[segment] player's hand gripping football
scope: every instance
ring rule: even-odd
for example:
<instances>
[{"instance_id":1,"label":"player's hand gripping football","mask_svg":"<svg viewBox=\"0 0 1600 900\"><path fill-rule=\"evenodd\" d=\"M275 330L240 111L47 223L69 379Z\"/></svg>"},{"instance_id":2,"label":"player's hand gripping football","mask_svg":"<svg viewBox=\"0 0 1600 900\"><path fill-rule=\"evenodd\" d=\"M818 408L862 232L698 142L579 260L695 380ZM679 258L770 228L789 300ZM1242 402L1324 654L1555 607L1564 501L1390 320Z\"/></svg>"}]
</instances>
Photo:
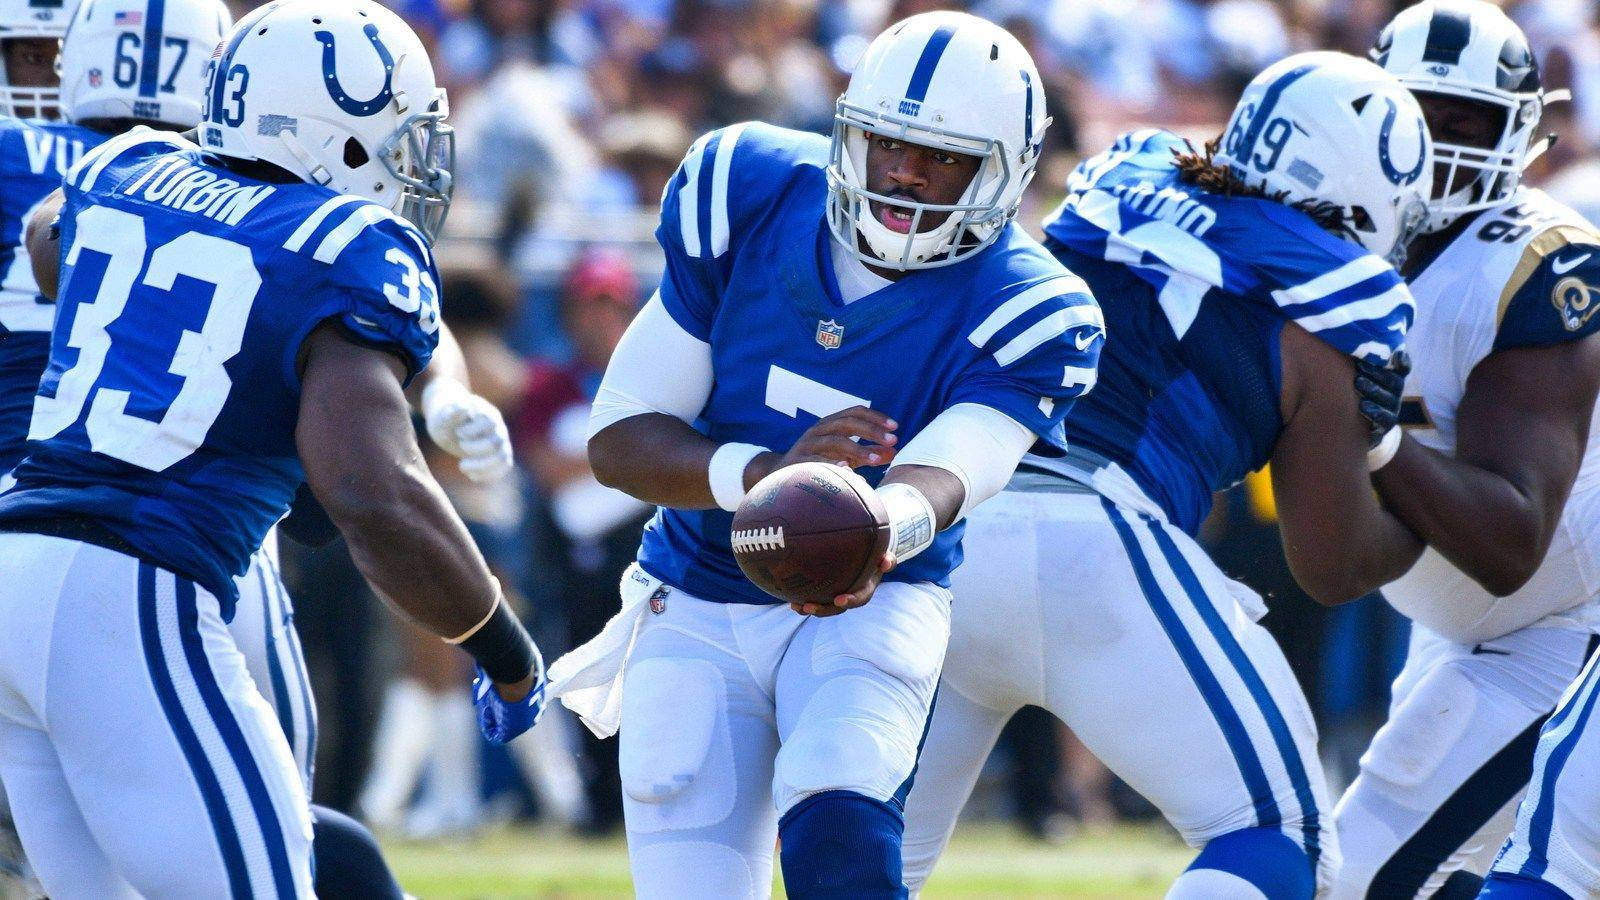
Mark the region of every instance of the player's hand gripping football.
<instances>
[{"instance_id":1,"label":"player's hand gripping football","mask_svg":"<svg viewBox=\"0 0 1600 900\"><path fill-rule=\"evenodd\" d=\"M451 379L441 379L429 385L424 391L421 404L423 415L430 438L447 452L458 459L461 471L474 482L488 482L498 479L512 468L513 458L508 429L500 411L486 399L470 392L464 385Z\"/></svg>"},{"instance_id":2,"label":"player's hand gripping football","mask_svg":"<svg viewBox=\"0 0 1600 900\"><path fill-rule=\"evenodd\" d=\"M1405 382L1411 368L1408 356L1403 350L1395 354L1387 366L1378 366L1364 360L1357 359L1354 386L1358 397L1360 410L1369 425L1369 448L1376 447L1388 432L1398 426Z\"/></svg>"},{"instance_id":3,"label":"player's hand gripping football","mask_svg":"<svg viewBox=\"0 0 1600 900\"><path fill-rule=\"evenodd\" d=\"M535 645L533 670L524 681L514 685L499 685L492 681L480 666L476 666L472 689L480 731L487 740L496 744L504 744L532 728L542 716L545 709L547 680L542 656Z\"/></svg>"},{"instance_id":4,"label":"player's hand gripping football","mask_svg":"<svg viewBox=\"0 0 1600 900\"><path fill-rule=\"evenodd\" d=\"M789 603L790 609L799 614L821 617L829 617L865 605L871 598L883 576L893 569L896 563L892 552L885 552L880 559L877 569L870 573L861 585L852 591L833 598L832 604L806 603Z\"/></svg>"},{"instance_id":5,"label":"player's hand gripping football","mask_svg":"<svg viewBox=\"0 0 1600 900\"><path fill-rule=\"evenodd\" d=\"M822 418L805 431L788 452L779 457L765 456L757 459L747 470L745 483L749 486L774 471L801 462L820 462L843 465L852 469L888 465L894 458L897 423L882 412L862 406L855 406Z\"/></svg>"}]
</instances>

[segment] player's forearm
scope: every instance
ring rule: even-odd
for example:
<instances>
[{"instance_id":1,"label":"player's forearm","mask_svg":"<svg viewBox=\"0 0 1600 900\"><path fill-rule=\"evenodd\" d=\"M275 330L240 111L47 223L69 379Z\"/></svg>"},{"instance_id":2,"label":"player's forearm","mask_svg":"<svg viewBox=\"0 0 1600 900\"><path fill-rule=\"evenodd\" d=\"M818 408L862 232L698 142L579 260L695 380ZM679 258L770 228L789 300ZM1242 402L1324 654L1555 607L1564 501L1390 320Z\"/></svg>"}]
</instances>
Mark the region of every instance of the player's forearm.
<instances>
[{"instance_id":1,"label":"player's forearm","mask_svg":"<svg viewBox=\"0 0 1600 900\"><path fill-rule=\"evenodd\" d=\"M1502 475L1427 448L1407 436L1394 459L1372 477L1388 509L1455 566L1496 596L1506 596L1524 585L1542 562L1550 539L1534 494Z\"/></svg>"},{"instance_id":2,"label":"player's forearm","mask_svg":"<svg viewBox=\"0 0 1600 900\"><path fill-rule=\"evenodd\" d=\"M649 503L679 509L710 509L718 506L712 491L709 478L711 460L720 445L673 416L657 413L646 413L627 418L607 426L589 439L589 462L597 481ZM745 483L746 490L760 477L755 465L751 465Z\"/></svg>"},{"instance_id":3,"label":"player's forearm","mask_svg":"<svg viewBox=\"0 0 1600 900\"><path fill-rule=\"evenodd\" d=\"M479 551L441 490L417 460L416 464L384 473L385 486L368 495L375 485L363 485L358 489L368 496L357 499L344 495L328 513L347 540L353 561L372 586L399 610L442 639L456 638L473 628L499 599L499 592Z\"/></svg>"}]
</instances>

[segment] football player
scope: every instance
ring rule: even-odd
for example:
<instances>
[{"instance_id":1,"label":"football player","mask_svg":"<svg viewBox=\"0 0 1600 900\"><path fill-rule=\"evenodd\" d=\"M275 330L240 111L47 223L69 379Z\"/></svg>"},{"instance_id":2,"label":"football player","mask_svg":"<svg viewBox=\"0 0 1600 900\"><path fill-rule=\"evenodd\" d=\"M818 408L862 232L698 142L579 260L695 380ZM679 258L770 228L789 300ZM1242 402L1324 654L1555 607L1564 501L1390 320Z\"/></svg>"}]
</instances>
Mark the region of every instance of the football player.
<instances>
[{"instance_id":1,"label":"football player","mask_svg":"<svg viewBox=\"0 0 1600 900\"><path fill-rule=\"evenodd\" d=\"M177 132L200 123L209 54L233 23L221 0L168 0L153 11L147 0L87 0L76 12L60 43L61 90L52 65L48 83L35 85L48 119L0 119L0 242L10 262L0 289L0 488L24 454L33 397L48 359L55 286L57 246L49 241L33 265L40 268L43 285L36 284L22 239L25 221L33 210L59 204L59 195L40 204L85 150L140 125ZM229 628L246 661L251 678L278 715L309 791L315 750L315 710L288 596L278 573L277 530L271 531L237 583L240 598ZM509 466L509 443L502 420L492 406L465 389L466 364L444 326L433 362L412 387L436 442L462 457L462 469L475 478L495 478ZM369 833L354 821L324 807L314 807L319 896L399 896L399 891ZM14 2L0 13L30 20L35 10ZM162 49L148 61L138 50L147 45ZM141 71L159 72L160 78L143 79Z\"/></svg>"},{"instance_id":2,"label":"football player","mask_svg":"<svg viewBox=\"0 0 1600 900\"><path fill-rule=\"evenodd\" d=\"M5 0L0 6L0 115L24 118L57 118L59 107L59 81L55 69L60 41L74 15L79 0Z\"/></svg>"},{"instance_id":3,"label":"football player","mask_svg":"<svg viewBox=\"0 0 1600 900\"><path fill-rule=\"evenodd\" d=\"M1152 801L1200 854L1167 895L1178 898L1306 898L1330 878L1338 857L1309 707L1279 648L1257 621L1266 610L1258 595L1224 575L1194 539L1215 493L1270 462L1287 557L1300 585L1324 604L1355 599L1404 571L1422 549L1415 536L1379 506L1367 485L1369 467L1384 459L1350 392L1356 359L1382 363L1399 350L1412 315L1412 298L1392 264L1420 225L1431 177L1429 141L1419 108L1397 80L1371 63L1342 53L1293 55L1259 74L1242 94L1223 137L1201 153L1167 131L1133 131L1073 172L1064 204L1045 224L1047 249L1086 281L1103 306L1109 336L1096 387L1066 420L1067 452L1026 457L1005 493L970 517L967 561L952 579L957 602L943 684L907 813L906 877L913 890L924 884L1003 725L1025 703L1057 714L1109 767Z\"/></svg>"},{"instance_id":4,"label":"football player","mask_svg":"<svg viewBox=\"0 0 1600 900\"><path fill-rule=\"evenodd\" d=\"M0 683L6 684L1 769L15 801L21 830L47 890L65 895L310 895L309 820L303 783L284 733L255 688L225 622L234 617L235 581L304 476L344 533L362 570L394 604L478 658L480 723L488 737L505 740L532 725L543 703L537 650L510 612L461 525L421 466L400 386L427 365L437 339L437 293L429 243L448 209L451 136L441 122L448 111L421 44L403 22L374 2L335 7L295 0L262 8L239 25L214 56L200 145L139 128L90 151L67 175L59 313L49 367L38 389L27 457L0 502L7 640L0 650Z\"/></svg>"},{"instance_id":5,"label":"football player","mask_svg":"<svg viewBox=\"0 0 1600 900\"><path fill-rule=\"evenodd\" d=\"M949 631L948 576L960 559L961 516L998 490L1035 439L1059 445L1061 417L1091 383L1104 330L1088 291L1012 221L1048 125L1039 76L1024 48L1002 28L970 15L938 11L896 22L870 45L837 105L832 141L759 123L735 125L699 139L665 190L659 236L668 262L659 290L627 331L609 365L592 412L589 454L598 480L661 506L622 585L624 611L595 639L558 664L566 701L600 733L621 725L620 763L632 871L640 897L765 897L770 889L774 837L781 837L784 884L790 897L904 897L900 867L901 806L913 774ZM730 551L730 517L751 485L785 465L808 459L840 463L876 483L894 533L879 579L830 603L785 607L744 579Z\"/></svg>"},{"instance_id":6,"label":"football player","mask_svg":"<svg viewBox=\"0 0 1600 900\"><path fill-rule=\"evenodd\" d=\"M1516 802L1527 785L1540 727L1594 650L1600 617L1600 457L1589 427L1600 384L1600 233L1578 214L1519 181L1545 101L1537 63L1521 30L1494 5L1480 0L1429 0L1401 12L1380 36L1372 56L1416 94L1438 142L1430 232L1417 241L1405 271L1419 305L1408 346L1413 366L1400 391L1397 376L1374 371L1364 383L1376 427L1392 430L1399 452L1373 478L1387 506L1430 545L1417 566L1383 593L1413 624L1406 665L1394 685L1389 718L1362 759L1360 774L1338 805L1337 823L1345 853L1335 897L1470 896L1510 826Z\"/></svg>"}]
</instances>

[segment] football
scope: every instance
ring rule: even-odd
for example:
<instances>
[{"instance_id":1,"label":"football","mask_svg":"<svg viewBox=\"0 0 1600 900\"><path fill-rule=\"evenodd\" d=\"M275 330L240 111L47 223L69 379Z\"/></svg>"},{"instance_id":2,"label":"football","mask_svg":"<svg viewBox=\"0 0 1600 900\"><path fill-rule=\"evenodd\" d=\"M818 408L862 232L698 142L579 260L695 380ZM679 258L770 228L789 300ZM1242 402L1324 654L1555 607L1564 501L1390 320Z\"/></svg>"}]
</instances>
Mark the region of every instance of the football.
<instances>
[{"instance_id":1,"label":"football","mask_svg":"<svg viewBox=\"0 0 1600 900\"><path fill-rule=\"evenodd\" d=\"M762 590L784 601L796 603L829 603L838 595L852 591L868 577L887 548L891 533L884 505L864 479L847 468L818 462L807 462L781 468L755 484L733 517L731 540L733 553L744 574Z\"/></svg>"}]
</instances>

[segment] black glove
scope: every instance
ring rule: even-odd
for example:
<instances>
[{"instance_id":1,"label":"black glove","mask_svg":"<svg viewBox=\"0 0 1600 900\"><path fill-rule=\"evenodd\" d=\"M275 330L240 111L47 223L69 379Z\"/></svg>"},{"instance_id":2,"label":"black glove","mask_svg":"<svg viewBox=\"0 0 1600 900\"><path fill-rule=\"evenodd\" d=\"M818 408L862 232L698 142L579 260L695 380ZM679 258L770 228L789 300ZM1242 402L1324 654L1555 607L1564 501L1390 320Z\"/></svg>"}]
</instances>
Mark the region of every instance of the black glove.
<instances>
[{"instance_id":1,"label":"black glove","mask_svg":"<svg viewBox=\"0 0 1600 900\"><path fill-rule=\"evenodd\" d=\"M1358 397L1360 411L1369 424L1368 449L1374 448L1390 430L1398 425L1406 377L1411 369L1408 355L1403 351L1398 351L1386 366L1381 366L1359 359L1355 360L1356 370L1354 387Z\"/></svg>"}]
</instances>

